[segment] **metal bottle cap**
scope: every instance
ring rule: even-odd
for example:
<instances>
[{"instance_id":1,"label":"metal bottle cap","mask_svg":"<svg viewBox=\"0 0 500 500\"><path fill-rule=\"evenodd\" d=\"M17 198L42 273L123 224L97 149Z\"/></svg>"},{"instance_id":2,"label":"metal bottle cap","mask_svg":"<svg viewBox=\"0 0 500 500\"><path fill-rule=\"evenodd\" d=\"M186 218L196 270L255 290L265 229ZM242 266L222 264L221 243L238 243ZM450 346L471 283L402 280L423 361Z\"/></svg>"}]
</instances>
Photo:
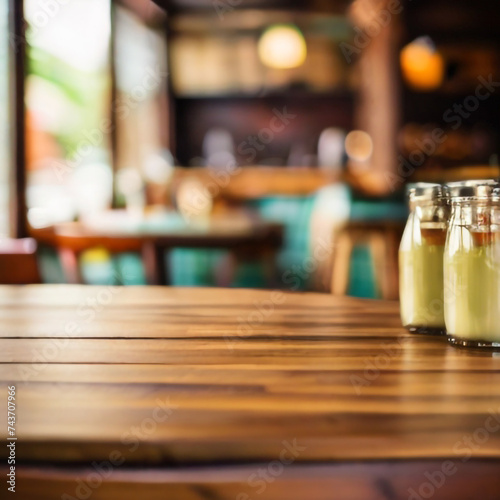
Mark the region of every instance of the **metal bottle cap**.
<instances>
[{"instance_id":1,"label":"metal bottle cap","mask_svg":"<svg viewBox=\"0 0 500 500\"><path fill-rule=\"evenodd\" d=\"M458 198L476 198L481 199L498 198L500 195L500 181L493 179L484 179L480 180L472 180L456 182L450 182L445 185L445 192L451 199Z\"/></svg>"},{"instance_id":2,"label":"metal bottle cap","mask_svg":"<svg viewBox=\"0 0 500 500\"><path fill-rule=\"evenodd\" d=\"M441 184L433 183L418 182L418 183L409 184L407 187L407 193L410 200L418 201L421 200L438 200L442 199L445 195L443 187Z\"/></svg>"}]
</instances>

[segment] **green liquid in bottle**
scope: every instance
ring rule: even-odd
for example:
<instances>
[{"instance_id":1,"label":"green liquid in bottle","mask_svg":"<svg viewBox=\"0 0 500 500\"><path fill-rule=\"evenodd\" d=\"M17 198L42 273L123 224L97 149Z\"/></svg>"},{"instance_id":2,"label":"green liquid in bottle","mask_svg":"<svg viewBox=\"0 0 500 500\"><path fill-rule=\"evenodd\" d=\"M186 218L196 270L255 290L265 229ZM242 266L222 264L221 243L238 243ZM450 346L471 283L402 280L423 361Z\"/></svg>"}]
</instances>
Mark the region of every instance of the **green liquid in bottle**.
<instances>
[{"instance_id":1,"label":"green liquid in bottle","mask_svg":"<svg viewBox=\"0 0 500 500\"><path fill-rule=\"evenodd\" d=\"M456 245L457 250L445 256L445 298L446 302L445 315L447 328L450 335L468 340L481 340L489 342L500 342L500 233L470 233L466 228L458 228L457 234L450 234L451 238L460 237L460 245Z\"/></svg>"},{"instance_id":2,"label":"green liquid in bottle","mask_svg":"<svg viewBox=\"0 0 500 500\"><path fill-rule=\"evenodd\" d=\"M443 277L443 262L444 244L432 245L422 244L405 251L400 251L399 255L400 263L400 296L401 316L403 325L418 328L424 328L428 327L444 329L444 318Z\"/></svg>"}]
</instances>

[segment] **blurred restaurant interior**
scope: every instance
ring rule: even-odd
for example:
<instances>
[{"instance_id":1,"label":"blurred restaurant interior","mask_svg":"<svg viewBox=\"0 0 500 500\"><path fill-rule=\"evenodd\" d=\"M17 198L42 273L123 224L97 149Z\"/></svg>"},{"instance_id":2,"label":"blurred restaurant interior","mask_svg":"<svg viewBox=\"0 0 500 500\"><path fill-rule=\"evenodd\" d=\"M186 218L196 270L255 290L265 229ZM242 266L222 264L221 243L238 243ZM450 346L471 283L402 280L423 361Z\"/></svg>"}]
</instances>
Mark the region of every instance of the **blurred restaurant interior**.
<instances>
[{"instance_id":1,"label":"blurred restaurant interior","mask_svg":"<svg viewBox=\"0 0 500 500\"><path fill-rule=\"evenodd\" d=\"M309 290L362 297L398 299L397 249L407 215L405 184L416 181L442 181L499 177L500 113L500 34L497 24L499 7L495 0L308 0L39 0L0 0L0 241L1 283L167 284L177 286L220 286Z\"/></svg>"}]
</instances>

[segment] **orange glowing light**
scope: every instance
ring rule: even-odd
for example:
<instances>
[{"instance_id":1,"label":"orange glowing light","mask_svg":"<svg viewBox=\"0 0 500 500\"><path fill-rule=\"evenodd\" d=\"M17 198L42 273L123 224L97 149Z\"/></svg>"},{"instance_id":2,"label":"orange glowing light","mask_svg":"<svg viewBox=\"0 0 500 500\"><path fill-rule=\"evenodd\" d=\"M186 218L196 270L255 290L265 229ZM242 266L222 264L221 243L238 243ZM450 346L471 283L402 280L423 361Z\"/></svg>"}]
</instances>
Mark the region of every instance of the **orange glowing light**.
<instances>
[{"instance_id":1,"label":"orange glowing light","mask_svg":"<svg viewBox=\"0 0 500 500\"><path fill-rule=\"evenodd\" d=\"M441 54L434 48L429 40L425 38L419 38L407 45L401 50L400 57L400 62L403 76L408 85L418 90L427 91L435 89L439 87L443 80L445 67L444 60Z\"/></svg>"}]
</instances>

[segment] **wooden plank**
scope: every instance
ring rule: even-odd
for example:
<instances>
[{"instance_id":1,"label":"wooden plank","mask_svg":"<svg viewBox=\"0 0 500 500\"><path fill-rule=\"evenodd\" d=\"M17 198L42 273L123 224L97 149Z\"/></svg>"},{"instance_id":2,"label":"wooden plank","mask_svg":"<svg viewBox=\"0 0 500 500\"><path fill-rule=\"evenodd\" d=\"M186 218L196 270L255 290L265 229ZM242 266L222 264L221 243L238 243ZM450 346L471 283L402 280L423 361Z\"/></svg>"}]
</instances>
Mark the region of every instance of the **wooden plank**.
<instances>
[{"instance_id":1,"label":"wooden plank","mask_svg":"<svg viewBox=\"0 0 500 500\"><path fill-rule=\"evenodd\" d=\"M464 463L452 463L449 474L441 474L444 461L430 461L391 463L356 463L323 465L299 465L292 463L279 468L279 464L262 463L244 466L212 467L178 470L166 468L150 470L112 466L110 474L105 473L97 474L93 468L74 468L62 470L21 466L18 470L18 495L24 500L53 500L67 494L77 498L78 493L88 493L94 500L135 500L142 497L151 500L204 500L208 499L227 500L249 500L260 497L270 500L288 500L292 498L314 500L358 500L362 499L379 500L410 498L412 492L435 495L439 498L452 498L456 500L469 500L478 497L477 479L481 480L480 495L481 500L497 500L500 489L499 461L470 460ZM434 480L434 486L429 480L429 476Z\"/></svg>"},{"instance_id":2,"label":"wooden plank","mask_svg":"<svg viewBox=\"0 0 500 500\"><path fill-rule=\"evenodd\" d=\"M457 443L460 451L469 448L475 457L500 457L500 433L491 431L483 441L485 425L500 421L500 394L450 394L445 397L425 394L406 395L396 386L390 394L369 393L358 395L351 386L351 393L344 391L324 393L294 391L292 387L286 390L272 389L272 384L232 385L228 377L226 384L194 383L149 384L16 383L19 442L17 449L19 458L48 461L90 460L105 457L118 448L130 461L157 463L165 459L177 463L214 461L270 459L278 453L283 440L297 440L306 448L300 460L389 459L455 456ZM477 429L483 429L476 447L465 446L464 437L472 435ZM6 401L6 391L1 400Z\"/></svg>"},{"instance_id":3,"label":"wooden plank","mask_svg":"<svg viewBox=\"0 0 500 500\"><path fill-rule=\"evenodd\" d=\"M295 440L307 450L300 455L300 463L356 461L360 460L385 461L440 459L438 460L473 458L499 459L499 440L495 439L484 447L476 449L468 448L456 437L471 435L467 430L471 424L478 424L477 419L464 422L462 426L454 425L452 431L443 430L440 438L434 439L421 430L432 425L430 421L420 423L412 438L410 429L398 439L390 432L375 434L368 437L327 435L293 437L279 433L288 419L272 422L271 430L266 428L263 437L251 434L242 438L241 429L238 435L220 432L206 437L194 432L189 438L180 438L159 433L148 437L147 442L130 435L130 427L125 433L127 440L125 444L118 441L107 441L100 436L90 439L87 431L83 436L76 436L76 427L64 427L73 433L69 438L66 431L60 436L47 435L45 439L33 439L29 436L17 445L17 458L23 463L41 463L67 466L71 463L91 463L96 460L106 460L115 451L120 453L130 466L156 467L167 464L183 467L205 464L218 464L222 467L229 463L252 463L275 459L283 448L283 441ZM309 426L324 425L327 420L310 421ZM388 425L397 426L397 419L386 419ZM454 454L453 446L460 446L461 454ZM258 420L254 423L249 419L245 423L249 426L260 424ZM2 450L1 457L5 462L6 452ZM101 420L92 420L95 428ZM101 418L107 418L109 414L104 414ZM227 426L227 422L222 419L222 423ZM117 437L111 433L110 438Z\"/></svg>"},{"instance_id":4,"label":"wooden plank","mask_svg":"<svg viewBox=\"0 0 500 500\"><path fill-rule=\"evenodd\" d=\"M227 339L72 339L32 339L28 342L23 339L0 339L0 363L38 363L43 365L50 363L150 364L185 365L250 365L289 369L300 369L307 367L311 369L362 370L368 369L371 361L375 370L436 370L437 366L445 365L447 370L500 370L500 360L489 353L482 353L472 356L448 345L441 339L412 337L403 343L392 343L386 339L371 339L305 340L301 339L283 340L241 339L231 334Z\"/></svg>"},{"instance_id":5,"label":"wooden plank","mask_svg":"<svg viewBox=\"0 0 500 500\"><path fill-rule=\"evenodd\" d=\"M270 300L277 306L285 303L305 315L316 313L318 308L334 311L345 310L362 312L366 315L399 315L398 303L394 302L343 297L336 297L326 294L264 290L204 288L164 287L116 287L77 285L34 285L21 287L9 286L0 286L0 308L19 307L29 312L29 308L36 306L63 307L77 307L92 299L98 300L101 295L111 291L115 298L109 302L117 307L130 306L140 309L142 307L153 308L172 307L184 309L194 306L216 308L256 307ZM276 293L280 294L277 300L272 300Z\"/></svg>"},{"instance_id":6,"label":"wooden plank","mask_svg":"<svg viewBox=\"0 0 500 500\"><path fill-rule=\"evenodd\" d=\"M310 415L332 412L360 414L371 414L391 413L403 415L440 415L460 413L487 416L489 411L500 409L500 395L491 393L476 395L451 394L440 398L433 395L414 394L405 396L396 390L388 394L376 394L368 391L360 396L350 385L350 391L332 389L328 392L315 392L315 388L309 386L308 391L296 391L292 388L282 389L263 384L243 385L232 385L228 379L226 384L213 385L209 384L113 384L17 383L19 401L40 406L46 398L50 398L50 408L59 410L66 405L72 408L81 406L89 411L103 409L154 409L158 400L172 402L176 409L182 410L236 412L274 412L280 414L292 413ZM36 420L37 414L23 416L23 418ZM405 402L404 406L398 404L404 396Z\"/></svg>"},{"instance_id":7,"label":"wooden plank","mask_svg":"<svg viewBox=\"0 0 500 500\"><path fill-rule=\"evenodd\" d=\"M57 286L10 288L0 286L0 337L63 337L150 338L223 337L236 331L242 336L291 337L310 336L333 337L341 335L364 336L368 334L395 337L405 332L400 323L397 304L359 299L335 298L329 295L297 294L278 291L256 291L248 301L246 290L194 289L171 289L152 287L69 287Z\"/></svg>"},{"instance_id":8,"label":"wooden plank","mask_svg":"<svg viewBox=\"0 0 500 500\"><path fill-rule=\"evenodd\" d=\"M457 370L446 373L442 370L412 370L400 371L396 374L393 370L383 370L366 379L366 384L357 392L353 385L353 375L362 378L370 374L364 370L339 370L334 367L318 369L314 366L294 367L290 370L283 367L246 365L228 366L206 365L159 365L137 364L133 365L113 364L108 365L96 364L35 364L28 367L24 364L0 364L0 382L7 384L23 382L38 383L122 384L133 385L140 385L144 384L179 387L192 385L213 387L226 386L234 387L265 386L268 391L277 391L283 393L336 394L383 395L401 395L408 396L448 397L452 396L495 397L500 394L500 371L476 370ZM487 374L489 383L484 385L485 374Z\"/></svg>"}]
</instances>

